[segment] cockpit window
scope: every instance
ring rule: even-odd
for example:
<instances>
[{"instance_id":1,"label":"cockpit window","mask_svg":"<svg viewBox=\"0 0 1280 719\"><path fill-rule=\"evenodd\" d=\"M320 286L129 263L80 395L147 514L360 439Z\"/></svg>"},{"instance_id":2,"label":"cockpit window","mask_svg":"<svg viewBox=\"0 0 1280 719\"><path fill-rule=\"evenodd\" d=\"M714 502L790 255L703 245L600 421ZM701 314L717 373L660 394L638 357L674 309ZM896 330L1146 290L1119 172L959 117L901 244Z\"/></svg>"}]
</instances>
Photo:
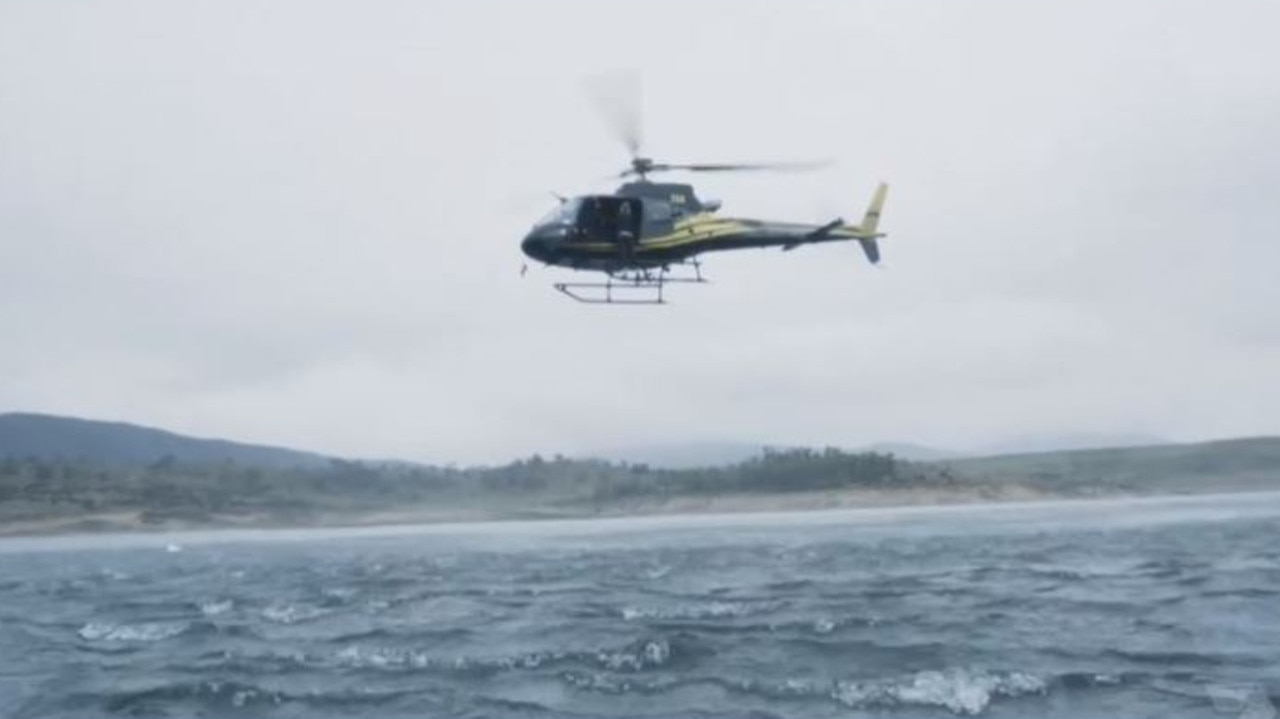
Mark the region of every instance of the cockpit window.
<instances>
[{"instance_id":1,"label":"cockpit window","mask_svg":"<svg viewBox=\"0 0 1280 719\"><path fill-rule=\"evenodd\" d=\"M573 198L559 204L553 208L536 223L536 225L557 224L570 224L575 221L582 203L581 198Z\"/></svg>"}]
</instances>

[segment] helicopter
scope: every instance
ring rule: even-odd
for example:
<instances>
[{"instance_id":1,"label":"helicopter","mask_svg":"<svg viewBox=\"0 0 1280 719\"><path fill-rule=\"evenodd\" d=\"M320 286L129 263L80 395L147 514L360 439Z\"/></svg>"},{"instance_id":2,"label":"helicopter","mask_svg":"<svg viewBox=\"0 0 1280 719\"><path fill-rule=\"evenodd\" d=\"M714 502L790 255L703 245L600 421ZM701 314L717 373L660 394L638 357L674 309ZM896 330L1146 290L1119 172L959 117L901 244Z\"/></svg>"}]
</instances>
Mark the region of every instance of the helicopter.
<instances>
[{"instance_id":1,"label":"helicopter","mask_svg":"<svg viewBox=\"0 0 1280 719\"><path fill-rule=\"evenodd\" d=\"M595 304L665 304L664 287L672 283L706 283L700 255L717 251L777 247L786 252L808 244L857 241L870 264L880 262L879 221L889 185L879 183L860 222L851 225L838 217L823 224L770 221L719 216L720 202L699 200L691 184L650 181L649 174L674 171L711 172L812 169L826 163L727 163L681 164L661 163L641 154L639 125L634 112L619 123L621 137L630 155L630 165L613 177L620 179L635 178L618 186L612 193L559 196L559 204L535 223L520 244L523 254L546 265L605 274L602 281L555 282L553 288L579 302Z\"/></svg>"}]
</instances>

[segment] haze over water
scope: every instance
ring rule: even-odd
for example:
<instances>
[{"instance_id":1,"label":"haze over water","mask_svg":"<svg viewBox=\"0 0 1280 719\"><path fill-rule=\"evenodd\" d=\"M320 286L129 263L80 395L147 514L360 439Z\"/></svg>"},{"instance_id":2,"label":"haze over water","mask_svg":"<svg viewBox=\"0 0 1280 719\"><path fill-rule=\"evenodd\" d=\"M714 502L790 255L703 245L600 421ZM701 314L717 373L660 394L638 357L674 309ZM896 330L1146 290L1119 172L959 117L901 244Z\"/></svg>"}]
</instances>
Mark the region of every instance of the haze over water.
<instances>
[{"instance_id":1,"label":"haze over water","mask_svg":"<svg viewBox=\"0 0 1280 719\"><path fill-rule=\"evenodd\" d=\"M408 528L6 540L0 543L0 716L719 716L801 717L824 716L1269 716L1277 697L1280 567L1280 493L1207 497L608 521L507 523Z\"/></svg>"}]
</instances>

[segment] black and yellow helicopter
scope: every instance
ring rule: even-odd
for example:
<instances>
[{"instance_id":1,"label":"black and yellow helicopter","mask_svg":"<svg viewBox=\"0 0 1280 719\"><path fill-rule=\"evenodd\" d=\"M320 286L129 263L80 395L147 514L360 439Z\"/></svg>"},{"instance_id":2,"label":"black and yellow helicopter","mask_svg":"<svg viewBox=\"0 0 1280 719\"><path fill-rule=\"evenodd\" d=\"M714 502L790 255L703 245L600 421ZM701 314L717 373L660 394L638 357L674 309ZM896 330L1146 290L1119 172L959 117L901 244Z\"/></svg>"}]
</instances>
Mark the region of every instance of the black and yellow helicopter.
<instances>
[{"instance_id":1,"label":"black and yellow helicopter","mask_svg":"<svg viewBox=\"0 0 1280 719\"><path fill-rule=\"evenodd\" d=\"M554 283L554 288L583 303L663 304L666 283L704 283L699 256L707 252L753 248L779 247L787 252L803 245L856 240L872 265L880 261L878 225L888 186L881 182L859 224L848 224L840 217L821 225L724 217L716 214L721 203L700 201L690 184L650 182L648 174L669 171L712 172L809 169L824 163L682 164L659 163L641 155L638 122L630 117L619 130L631 156L631 165L616 177L637 179L620 185L612 194L589 194L560 198L560 204L536 223L521 243L524 255L548 265L604 273L604 281Z\"/></svg>"}]
</instances>

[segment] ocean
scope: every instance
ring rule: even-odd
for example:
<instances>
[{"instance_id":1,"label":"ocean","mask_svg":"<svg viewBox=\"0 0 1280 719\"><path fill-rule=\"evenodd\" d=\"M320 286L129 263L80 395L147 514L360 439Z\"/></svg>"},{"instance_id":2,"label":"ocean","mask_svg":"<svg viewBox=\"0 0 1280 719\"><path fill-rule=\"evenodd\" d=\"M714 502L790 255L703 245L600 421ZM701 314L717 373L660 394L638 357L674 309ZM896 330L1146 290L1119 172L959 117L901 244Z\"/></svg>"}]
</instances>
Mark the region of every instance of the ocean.
<instances>
[{"instance_id":1,"label":"ocean","mask_svg":"<svg viewBox=\"0 0 1280 719\"><path fill-rule=\"evenodd\" d=\"M1280 703L1280 493L819 512L312 530L199 532L0 540L0 716L5 717L1211 717L1273 718Z\"/></svg>"}]
</instances>

